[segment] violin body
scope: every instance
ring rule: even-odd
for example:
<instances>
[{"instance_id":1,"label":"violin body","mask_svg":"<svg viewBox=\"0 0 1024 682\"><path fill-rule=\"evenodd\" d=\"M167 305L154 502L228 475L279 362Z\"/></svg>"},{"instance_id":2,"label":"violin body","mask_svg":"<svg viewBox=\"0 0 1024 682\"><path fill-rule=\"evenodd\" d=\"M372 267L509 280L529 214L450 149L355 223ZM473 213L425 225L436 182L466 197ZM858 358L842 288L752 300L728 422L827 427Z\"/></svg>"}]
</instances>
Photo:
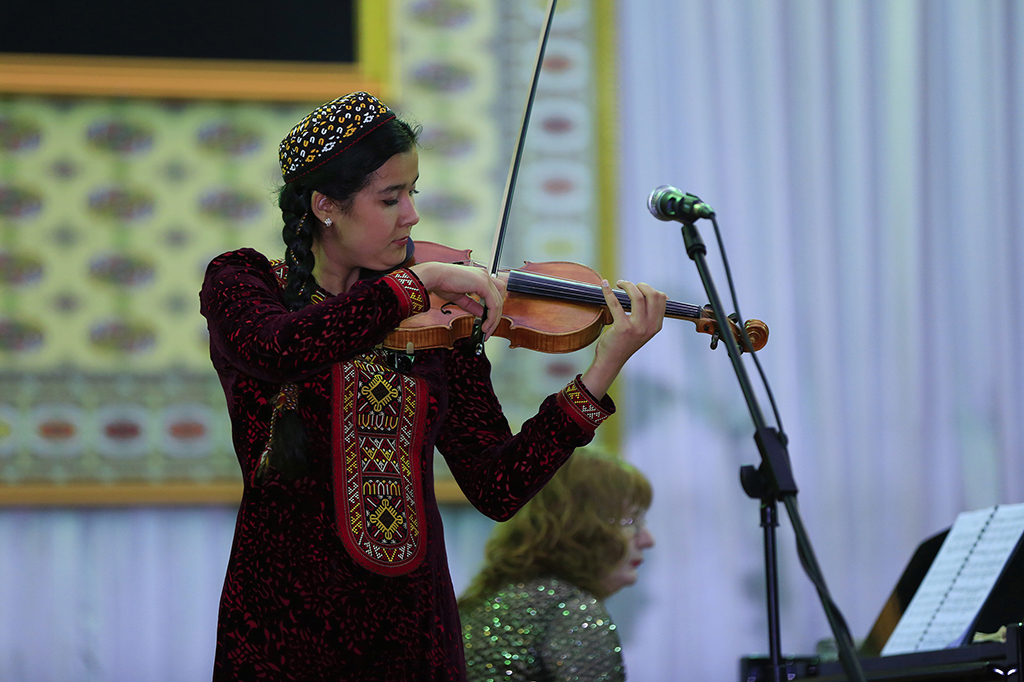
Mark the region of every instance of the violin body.
<instances>
[{"instance_id":1,"label":"violin body","mask_svg":"<svg viewBox=\"0 0 1024 682\"><path fill-rule=\"evenodd\" d=\"M456 340L471 336L475 322L475 316L459 307L431 293L429 310L405 319L400 326L386 337L382 344L386 349L411 352L420 349L451 348ZM431 242L416 241L413 257L404 263L402 267L408 267L420 262L440 262L464 265L479 265L471 260L471 250L461 250Z\"/></svg>"},{"instance_id":2,"label":"violin body","mask_svg":"<svg viewBox=\"0 0 1024 682\"><path fill-rule=\"evenodd\" d=\"M523 347L546 353L568 353L587 346L598 337L604 325L613 321L606 307L589 305L537 295L510 293L505 297L502 318L493 335L509 340L510 348ZM413 349L451 348L456 340L471 336L476 317L458 306L431 294L431 309L408 318L384 340L383 347L394 350L408 350L411 342ZM569 262L549 262L545 263L528 263L518 271L575 280L582 276L586 282L600 286L601 276L589 267ZM410 263L431 261L480 266L471 259L471 250L461 250L430 242L416 242L415 258Z\"/></svg>"},{"instance_id":3,"label":"violin body","mask_svg":"<svg viewBox=\"0 0 1024 682\"><path fill-rule=\"evenodd\" d=\"M554 261L541 263L527 262L522 268L498 273L506 280L507 292L502 311L502 318L493 335L508 339L510 347L523 347L546 353L569 353L585 347L597 339L605 325L613 322L601 288L602 277L590 267L573 262ZM431 310L407 318L383 343L384 348L401 351L436 348L451 348L457 340L469 337L473 332L476 317L456 305L431 294ZM430 242L416 242L414 256L405 266L430 261L483 267L471 260L471 250L461 250ZM713 335L713 346L717 343L718 324L708 307L701 307L668 301L666 317L694 321L698 331ZM754 351L764 347L768 336L768 327L758 320L748 320L745 327ZM613 291L627 312L631 303L627 294L619 289ZM738 329L729 322L742 349L746 346Z\"/></svg>"}]
</instances>

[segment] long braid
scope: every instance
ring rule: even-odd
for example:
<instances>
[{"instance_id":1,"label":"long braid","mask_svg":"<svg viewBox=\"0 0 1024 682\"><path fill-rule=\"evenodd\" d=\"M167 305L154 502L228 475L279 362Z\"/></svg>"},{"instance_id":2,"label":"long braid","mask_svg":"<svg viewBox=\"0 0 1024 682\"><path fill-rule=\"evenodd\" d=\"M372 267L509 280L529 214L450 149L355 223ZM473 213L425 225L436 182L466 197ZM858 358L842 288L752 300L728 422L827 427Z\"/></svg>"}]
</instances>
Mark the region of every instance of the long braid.
<instances>
[{"instance_id":1,"label":"long braid","mask_svg":"<svg viewBox=\"0 0 1024 682\"><path fill-rule=\"evenodd\" d=\"M290 311L297 311L309 304L316 285L313 270L315 263L313 247L316 220L311 211L312 190L297 183L291 183L283 186L278 197L283 219L282 237L285 244L286 283L283 292L285 303ZM309 464L307 452L308 441L306 430L298 411L299 386L293 383L282 384L277 398L271 424L271 435L256 474L262 476L269 464L287 478L293 479L308 473Z\"/></svg>"},{"instance_id":2,"label":"long braid","mask_svg":"<svg viewBox=\"0 0 1024 682\"><path fill-rule=\"evenodd\" d=\"M279 204L284 222L282 237L286 247L284 260L287 267L286 282L284 293L285 301L291 311L296 311L308 305L315 287L313 272L315 261L312 248L315 231L310 222L316 220L311 211L312 190L295 183L290 183L282 188L279 198Z\"/></svg>"}]
</instances>

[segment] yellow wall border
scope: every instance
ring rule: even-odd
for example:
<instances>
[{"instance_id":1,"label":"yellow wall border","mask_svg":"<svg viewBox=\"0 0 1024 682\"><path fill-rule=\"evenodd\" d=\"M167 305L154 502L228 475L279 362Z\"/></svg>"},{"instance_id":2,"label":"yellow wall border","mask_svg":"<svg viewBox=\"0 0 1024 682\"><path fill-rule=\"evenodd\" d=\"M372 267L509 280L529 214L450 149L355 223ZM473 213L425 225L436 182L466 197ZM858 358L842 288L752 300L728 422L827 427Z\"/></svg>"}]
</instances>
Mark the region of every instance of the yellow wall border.
<instances>
[{"instance_id":1,"label":"yellow wall border","mask_svg":"<svg viewBox=\"0 0 1024 682\"><path fill-rule=\"evenodd\" d=\"M595 47L593 51L596 114L597 124L597 196L600 209L598 231L599 271L614 277L617 273L618 263L616 258L618 223L618 179L616 171L618 166L618 71L616 21L617 0L593 0L592 8L594 21Z\"/></svg>"},{"instance_id":2,"label":"yellow wall border","mask_svg":"<svg viewBox=\"0 0 1024 682\"><path fill-rule=\"evenodd\" d=\"M597 245L598 259L597 269L612 281L617 278L619 264L616 257L618 251L617 238L619 221L617 196L619 192L617 171L619 160L618 113L618 60L616 22L617 0L592 0L592 11L594 36L593 61L593 81L595 85L596 136L598 223ZM603 427L602 441L610 444L615 452L622 452L622 417L607 422Z\"/></svg>"},{"instance_id":3,"label":"yellow wall border","mask_svg":"<svg viewBox=\"0 0 1024 682\"><path fill-rule=\"evenodd\" d=\"M356 5L357 39L357 58L361 72L368 79L378 84L382 89L379 94L387 100L395 96L394 79L391 71L393 50L389 0L358 0Z\"/></svg>"}]
</instances>

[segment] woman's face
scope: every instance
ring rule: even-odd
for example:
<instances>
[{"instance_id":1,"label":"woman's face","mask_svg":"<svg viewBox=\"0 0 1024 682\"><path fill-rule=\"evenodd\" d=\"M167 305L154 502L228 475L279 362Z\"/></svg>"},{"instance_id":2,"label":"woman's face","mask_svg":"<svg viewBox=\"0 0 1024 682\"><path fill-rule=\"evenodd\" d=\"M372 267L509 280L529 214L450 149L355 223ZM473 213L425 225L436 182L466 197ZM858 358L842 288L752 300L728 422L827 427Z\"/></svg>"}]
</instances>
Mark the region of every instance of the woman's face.
<instances>
[{"instance_id":1,"label":"woman's face","mask_svg":"<svg viewBox=\"0 0 1024 682\"><path fill-rule=\"evenodd\" d=\"M626 518L622 519L622 530L625 535L627 548L625 554L604 579L601 583L610 596L624 587L634 584L638 577L637 569L643 561L643 551L653 546L655 542L653 535L646 526L645 515L644 511L639 511Z\"/></svg>"},{"instance_id":2,"label":"woman's face","mask_svg":"<svg viewBox=\"0 0 1024 682\"><path fill-rule=\"evenodd\" d=\"M348 272L363 268L374 270L390 270L404 261L411 228L420 220L414 204L415 186L418 179L418 153L414 150L396 154L371 175L369 183L353 197L350 207L344 212L333 202L323 216L331 218L333 224L322 231L321 245L330 263L327 268Z\"/></svg>"}]
</instances>

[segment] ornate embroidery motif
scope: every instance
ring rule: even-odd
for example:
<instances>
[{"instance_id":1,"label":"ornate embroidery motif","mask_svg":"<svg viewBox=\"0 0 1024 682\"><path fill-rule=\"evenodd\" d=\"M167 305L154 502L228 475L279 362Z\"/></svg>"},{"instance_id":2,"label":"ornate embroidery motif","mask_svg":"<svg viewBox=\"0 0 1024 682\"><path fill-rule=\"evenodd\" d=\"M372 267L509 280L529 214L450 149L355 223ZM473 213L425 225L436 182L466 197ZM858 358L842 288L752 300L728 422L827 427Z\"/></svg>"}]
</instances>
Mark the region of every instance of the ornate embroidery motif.
<instances>
[{"instance_id":1,"label":"ornate embroidery motif","mask_svg":"<svg viewBox=\"0 0 1024 682\"><path fill-rule=\"evenodd\" d=\"M579 375L558 394L558 401L583 428L595 429L611 414L592 399L580 382L580 377Z\"/></svg>"},{"instance_id":2,"label":"ornate embroidery motif","mask_svg":"<svg viewBox=\"0 0 1024 682\"><path fill-rule=\"evenodd\" d=\"M286 285L286 277L288 268L284 263L284 259L272 259L270 262L271 269L277 280L279 285L283 289Z\"/></svg>"},{"instance_id":3,"label":"ornate embroidery motif","mask_svg":"<svg viewBox=\"0 0 1024 682\"><path fill-rule=\"evenodd\" d=\"M399 286L391 286L403 300L405 314L415 314L424 312L430 308L429 300L422 285L416 277L408 270L400 269L390 273L385 277Z\"/></svg>"},{"instance_id":4,"label":"ornate embroidery motif","mask_svg":"<svg viewBox=\"0 0 1024 682\"><path fill-rule=\"evenodd\" d=\"M401 575L414 569L423 559L426 529L421 524L422 502L419 463L425 409L418 409L427 400L424 380L394 372L383 364L383 352L372 351L334 366L333 425L333 456L335 487L336 523L345 547L354 559L366 568L385 575Z\"/></svg>"},{"instance_id":5,"label":"ornate embroidery motif","mask_svg":"<svg viewBox=\"0 0 1024 682\"><path fill-rule=\"evenodd\" d=\"M360 390L360 394L366 397L372 404L373 411L378 413L382 412L385 406L393 399L401 395L401 391L397 389L386 381L381 375L375 375L369 384L363 386Z\"/></svg>"},{"instance_id":6,"label":"ornate embroidery motif","mask_svg":"<svg viewBox=\"0 0 1024 682\"><path fill-rule=\"evenodd\" d=\"M275 259L270 261L272 271L277 279L279 285L283 290L287 284L286 280L288 268L283 259ZM311 303L315 304L326 300L326 295L320 290L316 290L310 297Z\"/></svg>"}]
</instances>

